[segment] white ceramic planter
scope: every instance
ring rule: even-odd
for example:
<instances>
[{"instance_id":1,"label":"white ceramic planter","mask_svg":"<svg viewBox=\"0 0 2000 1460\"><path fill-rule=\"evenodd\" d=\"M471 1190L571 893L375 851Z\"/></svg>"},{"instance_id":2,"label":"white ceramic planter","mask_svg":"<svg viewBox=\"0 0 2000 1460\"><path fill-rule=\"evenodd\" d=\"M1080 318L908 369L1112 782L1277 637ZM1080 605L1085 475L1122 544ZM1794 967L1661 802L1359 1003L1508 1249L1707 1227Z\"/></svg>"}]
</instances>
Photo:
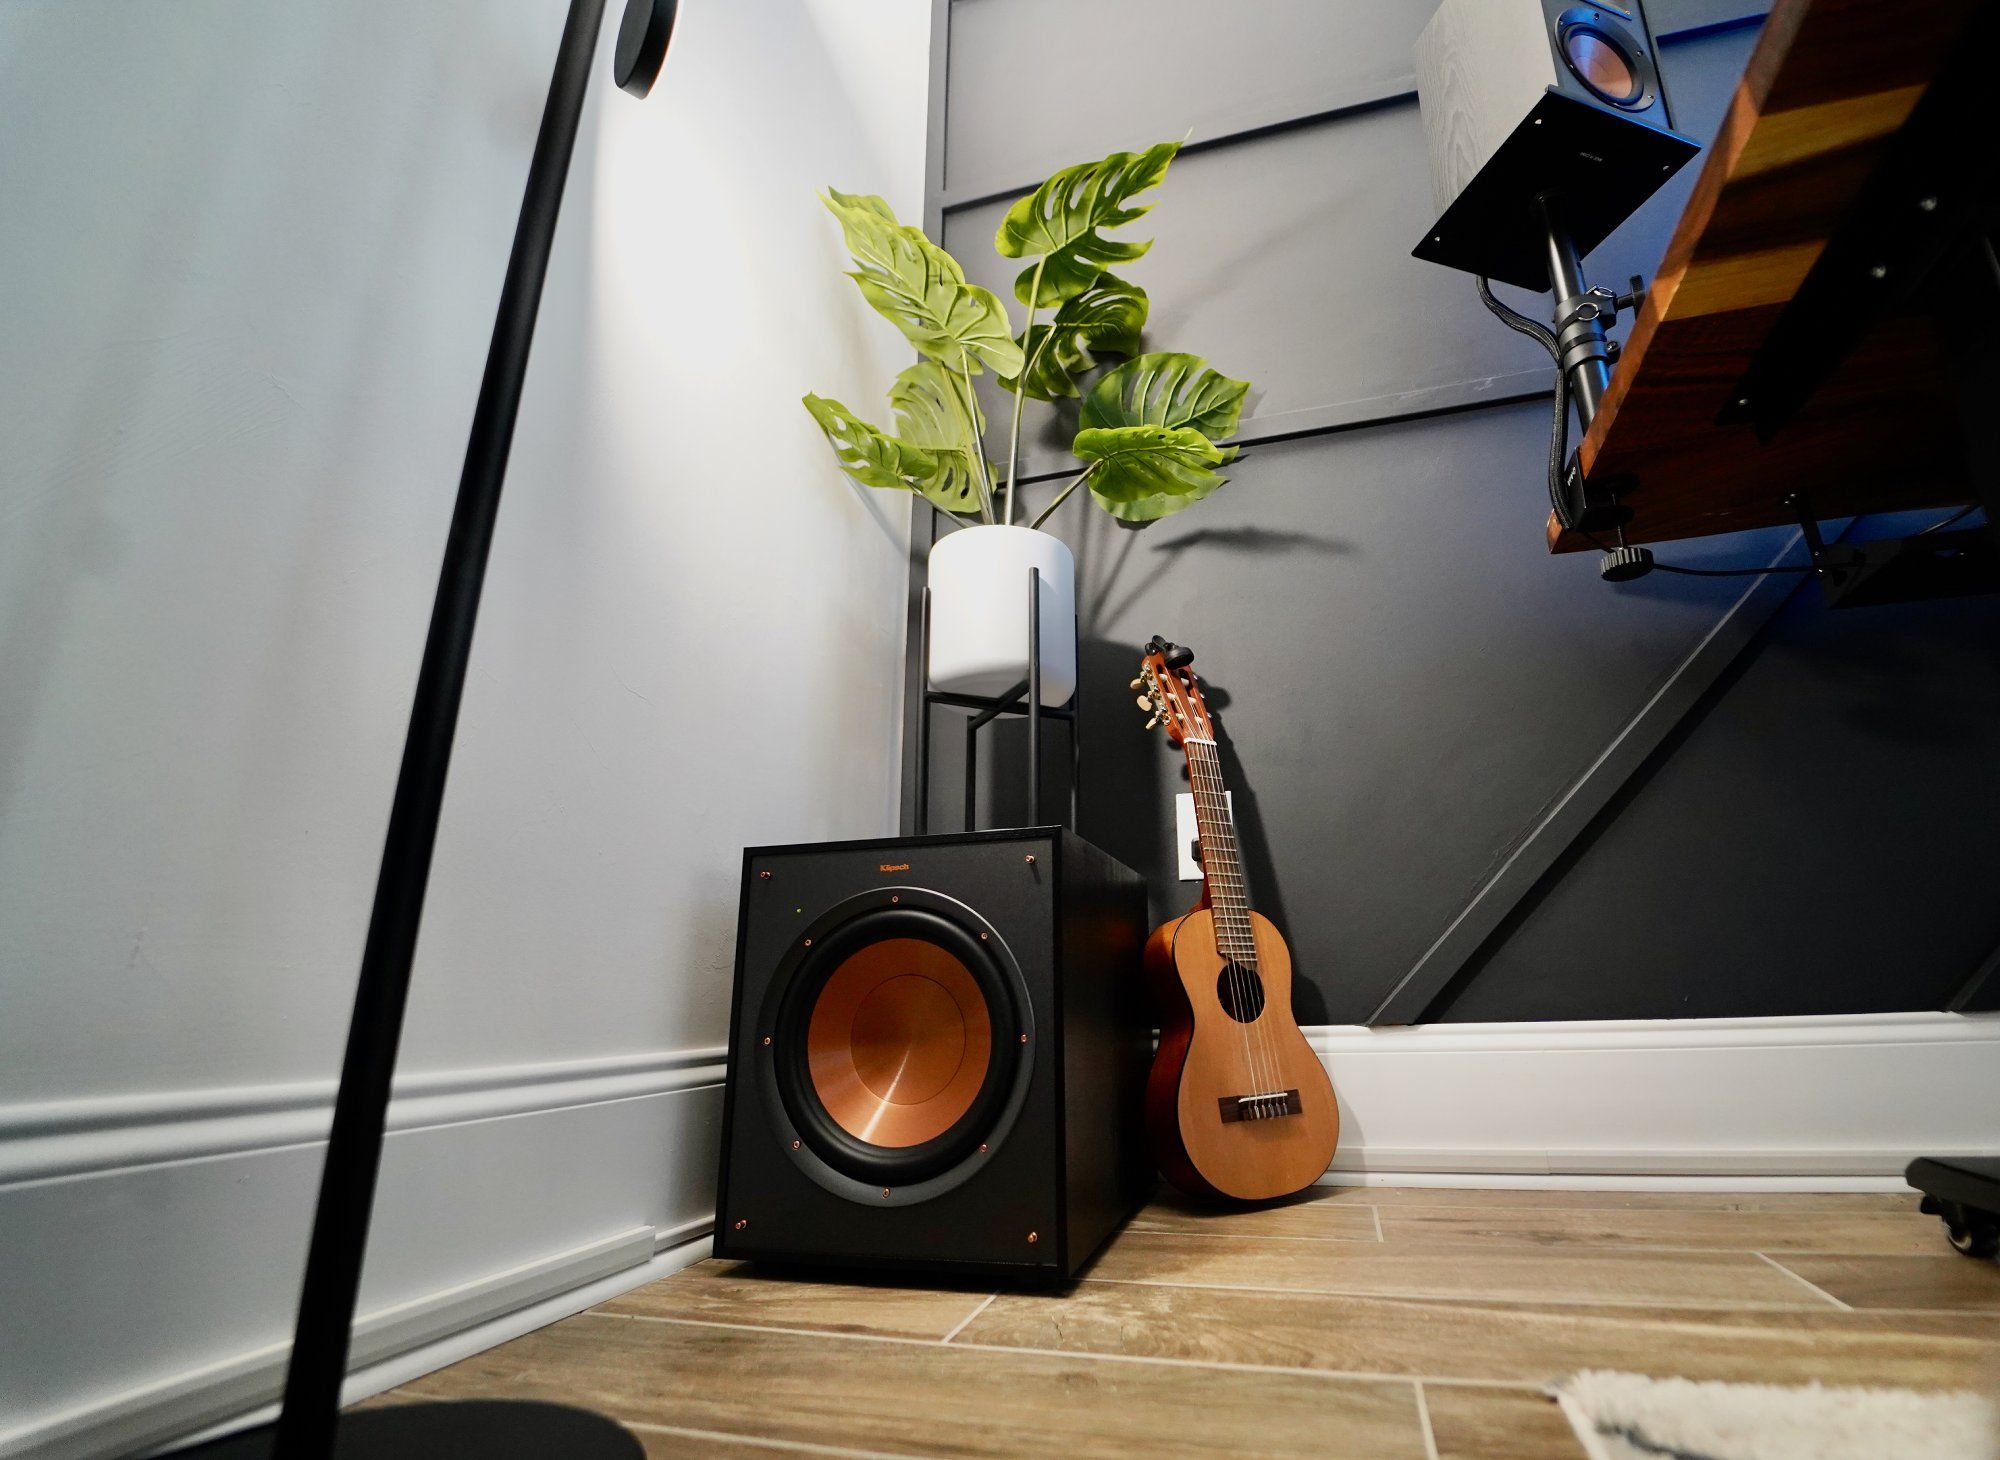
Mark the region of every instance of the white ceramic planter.
<instances>
[{"instance_id":1,"label":"white ceramic planter","mask_svg":"<svg viewBox=\"0 0 2000 1460\"><path fill-rule=\"evenodd\" d=\"M1001 695L1028 677L1029 569L1040 573L1042 704L1054 708L1069 702L1077 685L1074 558L1066 544L1049 534L1025 527L982 525L955 530L938 541L930 551L928 579L931 595L929 683L938 691L983 696Z\"/></svg>"}]
</instances>

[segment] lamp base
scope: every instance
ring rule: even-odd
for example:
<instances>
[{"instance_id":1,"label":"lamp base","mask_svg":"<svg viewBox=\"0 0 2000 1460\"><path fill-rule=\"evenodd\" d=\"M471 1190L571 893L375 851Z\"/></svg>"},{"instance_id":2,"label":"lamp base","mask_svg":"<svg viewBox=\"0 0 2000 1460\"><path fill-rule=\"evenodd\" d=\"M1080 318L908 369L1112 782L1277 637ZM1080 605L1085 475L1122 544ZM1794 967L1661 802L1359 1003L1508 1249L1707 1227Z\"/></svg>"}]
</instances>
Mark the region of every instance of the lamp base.
<instances>
[{"instance_id":1,"label":"lamp base","mask_svg":"<svg viewBox=\"0 0 2000 1460\"><path fill-rule=\"evenodd\" d=\"M530 1460L643 1460L644 1450L636 1438L609 1418L589 1411L543 1402L467 1400L401 1404L344 1413L339 1417L335 1448L337 1460ZM275 1423L172 1452L171 1460L266 1460L271 1454Z\"/></svg>"}]
</instances>

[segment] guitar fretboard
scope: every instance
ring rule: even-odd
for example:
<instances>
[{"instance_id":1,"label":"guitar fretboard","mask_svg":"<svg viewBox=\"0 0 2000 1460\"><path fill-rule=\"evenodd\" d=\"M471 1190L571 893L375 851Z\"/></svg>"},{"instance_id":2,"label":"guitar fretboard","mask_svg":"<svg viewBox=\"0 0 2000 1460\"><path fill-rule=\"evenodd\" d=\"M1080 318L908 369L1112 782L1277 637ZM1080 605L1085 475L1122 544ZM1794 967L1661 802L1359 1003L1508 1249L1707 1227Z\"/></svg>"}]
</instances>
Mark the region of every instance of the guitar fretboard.
<instances>
[{"instance_id":1,"label":"guitar fretboard","mask_svg":"<svg viewBox=\"0 0 2000 1460\"><path fill-rule=\"evenodd\" d=\"M1184 743L1201 847L1201 856L1215 928L1217 948L1222 957L1254 970L1257 958L1249 905L1217 748L1212 740L1189 737Z\"/></svg>"}]
</instances>

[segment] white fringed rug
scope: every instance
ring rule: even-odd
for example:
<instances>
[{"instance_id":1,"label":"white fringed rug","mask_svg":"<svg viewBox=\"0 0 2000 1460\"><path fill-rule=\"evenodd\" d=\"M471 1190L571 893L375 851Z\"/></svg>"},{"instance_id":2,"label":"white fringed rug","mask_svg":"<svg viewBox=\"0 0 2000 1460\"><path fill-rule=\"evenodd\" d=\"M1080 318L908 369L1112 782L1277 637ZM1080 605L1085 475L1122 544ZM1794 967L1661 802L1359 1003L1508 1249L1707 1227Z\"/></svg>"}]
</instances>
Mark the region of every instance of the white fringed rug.
<instances>
[{"instance_id":1,"label":"white fringed rug","mask_svg":"<svg viewBox=\"0 0 2000 1460\"><path fill-rule=\"evenodd\" d=\"M2000 1404L1974 1394L1883 1388L1755 1385L1654 1378L1630 1373L1586 1371L1567 1380L1554 1391L1592 1460L1891 1460L1996 1460L2000 1455Z\"/></svg>"}]
</instances>

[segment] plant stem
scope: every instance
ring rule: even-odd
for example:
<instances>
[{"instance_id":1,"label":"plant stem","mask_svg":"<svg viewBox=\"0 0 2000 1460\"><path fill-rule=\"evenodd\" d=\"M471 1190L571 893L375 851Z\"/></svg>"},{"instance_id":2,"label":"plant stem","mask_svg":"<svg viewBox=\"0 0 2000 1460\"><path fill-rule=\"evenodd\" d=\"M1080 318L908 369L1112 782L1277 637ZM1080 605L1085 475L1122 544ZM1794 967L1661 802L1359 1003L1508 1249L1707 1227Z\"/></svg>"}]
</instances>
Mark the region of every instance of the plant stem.
<instances>
[{"instance_id":1,"label":"plant stem","mask_svg":"<svg viewBox=\"0 0 2000 1460\"><path fill-rule=\"evenodd\" d=\"M1014 392L1007 477L1008 489L1006 520L1010 525L1013 519L1018 477L1018 448L1026 381L1035 361L1025 359ZM1023 337L1024 341L1032 341L1034 324L1038 308L1039 288L1046 262L1046 254L1036 264L1031 284L1026 328Z\"/></svg>"},{"instance_id":2,"label":"plant stem","mask_svg":"<svg viewBox=\"0 0 2000 1460\"><path fill-rule=\"evenodd\" d=\"M960 373L964 386L965 427L983 486L981 501L981 515L983 523L990 525L994 523L992 503L994 492L994 484L984 455L983 444L975 425L978 419L977 408L965 353L961 350Z\"/></svg>"},{"instance_id":3,"label":"plant stem","mask_svg":"<svg viewBox=\"0 0 2000 1460\"><path fill-rule=\"evenodd\" d=\"M1093 462L1067 484L1050 505L1046 508L1028 525L1032 528L1038 528L1049 519L1070 495L1090 477L1100 463Z\"/></svg>"}]
</instances>

